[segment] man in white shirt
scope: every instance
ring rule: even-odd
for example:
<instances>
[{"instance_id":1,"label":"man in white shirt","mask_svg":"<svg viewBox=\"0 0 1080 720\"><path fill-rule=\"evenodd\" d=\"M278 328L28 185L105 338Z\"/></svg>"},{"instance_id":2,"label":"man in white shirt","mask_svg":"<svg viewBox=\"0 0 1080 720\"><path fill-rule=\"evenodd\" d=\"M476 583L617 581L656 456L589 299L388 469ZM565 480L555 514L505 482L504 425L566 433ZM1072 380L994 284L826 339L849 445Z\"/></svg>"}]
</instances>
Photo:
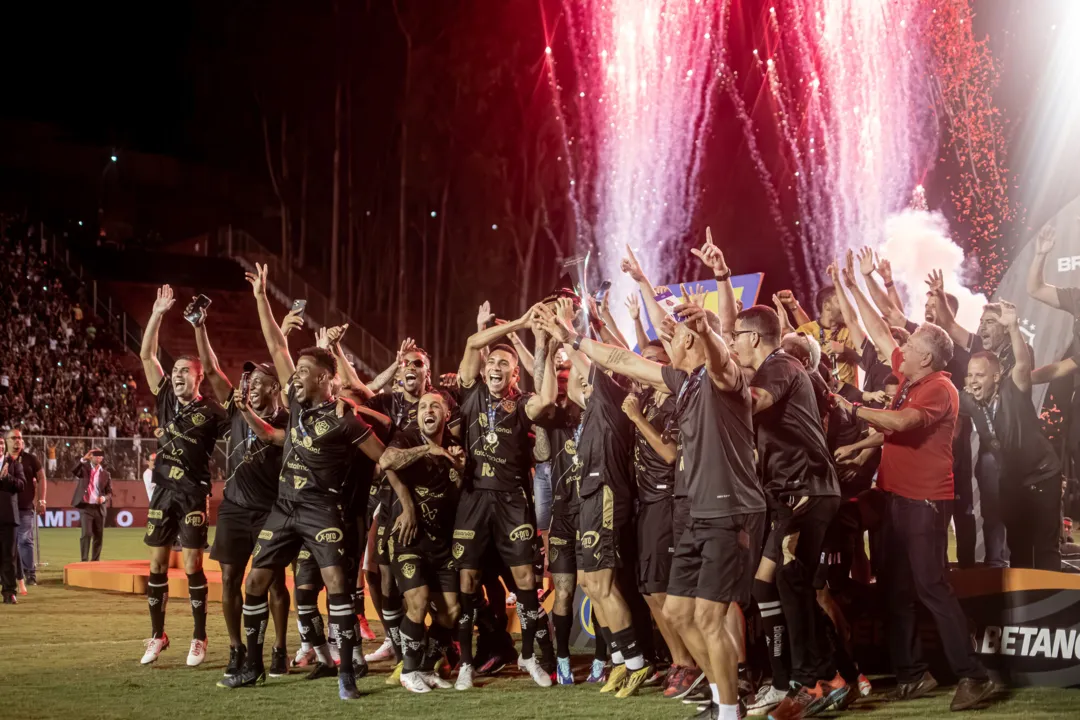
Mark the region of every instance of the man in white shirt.
<instances>
[{"instance_id":1,"label":"man in white shirt","mask_svg":"<svg viewBox=\"0 0 1080 720\"><path fill-rule=\"evenodd\" d=\"M143 480L147 495L148 503L152 498L156 485L153 480L153 474L152 470L156 457L156 453L151 454L146 462L146 467L143 474Z\"/></svg>"}]
</instances>

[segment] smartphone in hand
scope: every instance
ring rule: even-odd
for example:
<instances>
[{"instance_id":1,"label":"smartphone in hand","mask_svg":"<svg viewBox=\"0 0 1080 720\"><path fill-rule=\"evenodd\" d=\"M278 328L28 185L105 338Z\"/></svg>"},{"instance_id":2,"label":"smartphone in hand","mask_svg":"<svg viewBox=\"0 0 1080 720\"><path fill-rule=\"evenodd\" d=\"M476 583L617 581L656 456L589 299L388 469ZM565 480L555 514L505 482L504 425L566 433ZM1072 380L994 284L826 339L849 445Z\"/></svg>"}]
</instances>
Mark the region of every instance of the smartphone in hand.
<instances>
[{"instance_id":1,"label":"smartphone in hand","mask_svg":"<svg viewBox=\"0 0 1080 720\"><path fill-rule=\"evenodd\" d=\"M306 308L307 300L305 299L296 299L292 305L291 312L302 317Z\"/></svg>"},{"instance_id":2,"label":"smartphone in hand","mask_svg":"<svg viewBox=\"0 0 1080 720\"><path fill-rule=\"evenodd\" d=\"M198 327L205 321L207 309L211 303L211 299L201 293L185 310L184 318L194 326Z\"/></svg>"}]
</instances>

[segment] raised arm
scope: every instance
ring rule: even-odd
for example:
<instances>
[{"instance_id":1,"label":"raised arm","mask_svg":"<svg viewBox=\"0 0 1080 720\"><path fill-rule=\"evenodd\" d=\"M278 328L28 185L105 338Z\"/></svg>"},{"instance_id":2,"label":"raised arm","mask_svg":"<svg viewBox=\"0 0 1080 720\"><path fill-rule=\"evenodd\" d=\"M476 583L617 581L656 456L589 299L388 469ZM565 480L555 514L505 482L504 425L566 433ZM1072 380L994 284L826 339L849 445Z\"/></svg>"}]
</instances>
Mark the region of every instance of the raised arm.
<instances>
[{"instance_id":1,"label":"raised arm","mask_svg":"<svg viewBox=\"0 0 1080 720\"><path fill-rule=\"evenodd\" d=\"M1036 238L1035 253L1027 275L1027 293L1033 298L1053 308L1061 308L1058 296L1058 289L1054 286L1047 284L1044 279L1044 269L1046 258L1052 251L1056 242L1054 227L1046 224L1040 230Z\"/></svg>"},{"instance_id":2,"label":"raised arm","mask_svg":"<svg viewBox=\"0 0 1080 720\"><path fill-rule=\"evenodd\" d=\"M359 403L364 403L376 395L361 379L345 355L341 343L349 324L347 323L341 326L323 329L322 333L328 349L334 354L335 358L337 371L342 384L342 392L348 394Z\"/></svg>"},{"instance_id":3,"label":"raised arm","mask_svg":"<svg viewBox=\"0 0 1080 720\"><path fill-rule=\"evenodd\" d=\"M157 290L157 296L153 306L152 313L144 330L140 350L140 358L149 388L155 396L164 377L164 372L157 357L158 351L158 336L162 319L167 311L174 305L175 301L172 288L166 284Z\"/></svg>"},{"instance_id":4,"label":"raised arm","mask_svg":"<svg viewBox=\"0 0 1080 720\"><path fill-rule=\"evenodd\" d=\"M791 324L787 309L781 300L778 294L773 294L772 299L773 303L779 317L781 326L781 337L795 331L795 329Z\"/></svg>"},{"instance_id":5,"label":"raised arm","mask_svg":"<svg viewBox=\"0 0 1080 720\"><path fill-rule=\"evenodd\" d=\"M700 249L692 248L690 252L700 259L704 265L710 269L717 283L718 301L718 315L724 332L730 332L734 327L737 310L737 305L731 280L731 272L721 251L713 242L711 228L706 227L706 241Z\"/></svg>"},{"instance_id":6,"label":"raised arm","mask_svg":"<svg viewBox=\"0 0 1080 720\"><path fill-rule=\"evenodd\" d=\"M927 280L930 293L936 302L938 323L949 335L955 344L966 349L971 347L972 339L972 333L959 325L956 321L954 314L947 301L944 289L943 273L939 270L933 270Z\"/></svg>"},{"instance_id":7,"label":"raised arm","mask_svg":"<svg viewBox=\"0 0 1080 720\"><path fill-rule=\"evenodd\" d=\"M406 354L415 350L416 344L412 338L405 338L402 342L393 364L380 373L367 387L374 393L377 393L391 385L397 373Z\"/></svg>"},{"instance_id":8,"label":"raised arm","mask_svg":"<svg viewBox=\"0 0 1080 720\"><path fill-rule=\"evenodd\" d=\"M458 369L458 381L464 387L471 386L481 369L481 351L491 343L509 333L524 329L529 326L529 319L537 306L534 306L519 319L502 324L493 326L477 332L468 339L464 353Z\"/></svg>"},{"instance_id":9,"label":"raised arm","mask_svg":"<svg viewBox=\"0 0 1080 720\"><path fill-rule=\"evenodd\" d=\"M201 320L193 326L200 360L203 366L205 378L209 381L216 400L223 405L232 394L233 386L221 371L217 357L210 344L206 327L206 311L203 311Z\"/></svg>"},{"instance_id":10,"label":"raised arm","mask_svg":"<svg viewBox=\"0 0 1080 720\"><path fill-rule=\"evenodd\" d=\"M622 406L623 411L646 440L651 448L669 465L674 465L677 458L677 444L673 441L665 441L660 433L647 419L641 409L641 402L637 395L629 393L624 400Z\"/></svg>"},{"instance_id":11,"label":"raised arm","mask_svg":"<svg viewBox=\"0 0 1080 720\"><path fill-rule=\"evenodd\" d=\"M628 296L626 303L627 309L634 324L637 344L640 352L642 351L650 341L643 324L641 320L641 310L638 298L639 293L635 292Z\"/></svg>"},{"instance_id":12,"label":"raised arm","mask_svg":"<svg viewBox=\"0 0 1080 720\"><path fill-rule=\"evenodd\" d=\"M724 391L732 391L737 388L741 377L741 370L733 359L720 333L721 328L715 326L708 314L701 306L694 304L681 304L674 309L676 314L686 323L686 327L694 336L697 341L702 342L705 354L707 373L715 386ZM715 324L719 325L719 319L715 318Z\"/></svg>"},{"instance_id":13,"label":"raised arm","mask_svg":"<svg viewBox=\"0 0 1080 720\"><path fill-rule=\"evenodd\" d=\"M889 327L878 312L870 303L859 288L855 279L850 273L844 273L843 280L854 299L865 326L865 330L874 345L888 359L897 345Z\"/></svg>"},{"instance_id":14,"label":"raised arm","mask_svg":"<svg viewBox=\"0 0 1080 720\"><path fill-rule=\"evenodd\" d=\"M850 276L851 283L855 285L853 263L853 252L849 249L846 256L846 267L844 271L844 279L842 283L838 264L835 262L828 267L827 271L832 279L842 316L849 333L849 337L854 347L861 351L866 335L861 325L856 311L847 295L844 285Z\"/></svg>"},{"instance_id":15,"label":"raised arm","mask_svg":"<svg viewBox=\"0 0 1080 720\"><path fill-rule=\"evenodd\" d=\"M508 337L513 345L519 356L519 366L523 372L534 378L535 368L535 359L533 353L529 351L517 332L512 332Z\"/></svg>"},{"instance_id":16,"label":"raised arm","mask_svg":"<svg viewBox=\"0 0 1080 720\"><path fill-rule=\"evenodd\" d=\"M548 308L541 306L537 309L537 319L540 326L558 341L572 346L577 345L579 351L589 359L607 369L664 392L669 391L663 379L662 365L647 360L628 350L596 341L579 334L564 320L555 316Z\"/></svg>"},{"instance_id":17,"label":"raised arm","mask_svg":"<svg viewBox=\"0 0 1080 720\"><path fill-rule=\"evenodd\" d=\"M903 313L905 309L894 282L890 262L887 258L879 257L877 264L877 271L883 281L887 295L892 305Z\"/></svg>"},{"instance_id":18,"label":"raised arm","mask_svg":"<svg viewBox=\"0 0 1080 720\"><path fill-rule=\"evenodd\" d=\"M610 309L610 299L611 293L609 288L599 306L599 317L602 321L604 330L611 335L610 339L602 335L602 339L611 344L629 348L629 344L619 329Z\"/></svg>"},{"instance_id":19,"label":"raised arm","mask_svg":"<svg viewBox=\"0 0 1080 720\"><path fill-rule=\"evenodd\" d=\"M812 321L796 298L791 290L780 290L775 296L778 300L791 314L794 327L798 328Z\"/></svg>"},{"instance_id":20,"label":"raised arm","mask_svg":"<svg viewBox=\"0 0 1080 720\"><path fill-rule=\"evenodd\" d=\"M649 319L659 336L659 331L664 319L668 314L660 307L655 298L655 290L644 273L631 248L626 245L627 256L621 260L621 270L630 276L639 285ZM669 343L661 337L666 352L671 356L671 351Z\"/></svg>"},{"instance_id":21,"label":"raised arm","mask_svg":"<svg viewBox=\"0 0 1080 720\"><path fill-rule=\"evenodd\" d=\"M289 352L287 341L280 328L274 319L271 306L266 294L267 266L256 263L256 273L245 272L246 279L252 286L254 296L256 300L261 329L276 370L283 394L287 391L288 384L295 370L295 366Z\"/></svg>"},{"instance_id":22,"label":"raised arm","mask_svg":"<svg viewBox=\"0 0 1080 720\"><path fill-rule=\"evenodd\" d=\"M1032 379L1033 365L1031 355L1028 350L1026 342L1020 330L1017 310L1015 305L1005 301L1000 301L1002 309L1000 321L1006 328L1010 338L1015 364L1011 372L1011 377L1016 386L1023 392L1030 392L1032 385Z\"/></svg>"},{"instance_id":23,"label":"raised arm","mask_svg":"<svg viewBox=\"0 0 1080 720\"><path fill-rule=\"evenodd\" d=\"M880 314L886 317L890 325L899 326L905 326L906 320L902 311L893 305L888 296L873 276L876 269L873 252L869 247L862 247L858 254L860 265L860 271L863 276L870 295ZM866 312L859 308L865 322L869 325L869 321L866 317Z\"/></svg>"},{"instance_id":24,"label":"raised arm","mask_svg":"<svg viewBox=\"0 0 1080 720\"><path fill-rule=\"evenodd\" d=\"M554 406L557 398L558 388L557 376L554 370L553 360L555 344L546 331L535 325L534 330L537 351L534 358L533 378L538 390L529 400L526 405L525 411L530 420L535 420Z\"/></svg>"},{"instance_id":25,"label":"raised arm","mask_svg":"<svg viewBox=\"0 0 1080 720\"><path fill-rule=\"evenodd\" d=\"M1057 362L1035 369L1032 373L1032 384L1043 384L1075 374L1079 367L1075 358L1069 357Z\"/></svg>"}]
</instances>

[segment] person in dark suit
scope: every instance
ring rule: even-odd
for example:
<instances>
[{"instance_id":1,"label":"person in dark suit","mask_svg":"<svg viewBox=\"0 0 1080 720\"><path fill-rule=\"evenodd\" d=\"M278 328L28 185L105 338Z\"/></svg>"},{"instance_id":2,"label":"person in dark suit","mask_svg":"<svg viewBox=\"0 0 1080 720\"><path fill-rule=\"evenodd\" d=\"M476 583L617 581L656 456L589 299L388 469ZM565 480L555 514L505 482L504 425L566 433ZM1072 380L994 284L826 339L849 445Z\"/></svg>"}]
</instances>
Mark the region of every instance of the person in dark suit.
<instances>
[{"instance_id":1,"label":"person in dark suit","mask_svg":"<svg viewBox=\"0 0 1080 720\"><path fill-rule=\"evenodd\" d=\"M0 591L4 604L16 604L16 548L19 519L18 499L26 484L26 480L22 465L17 462L12 462L4 452L0 457Z\"/></svg>"},{"instance_id":2,"label":"person in dark suit","mask_svg":"<svg viewBox=\"0 0 1080 720\"><path fill-rule=\"evenodd\" d=\"M104 454L102 450L93 447L81 460L72 473L78 480L73 498L72 505L80 510L81 537L80 542L81 558L83 562L100 560L107 503L111 497L111 476L103 466ZM92 559L90 553L91 543L93 547Z\"/></svg>"}]
</instances>

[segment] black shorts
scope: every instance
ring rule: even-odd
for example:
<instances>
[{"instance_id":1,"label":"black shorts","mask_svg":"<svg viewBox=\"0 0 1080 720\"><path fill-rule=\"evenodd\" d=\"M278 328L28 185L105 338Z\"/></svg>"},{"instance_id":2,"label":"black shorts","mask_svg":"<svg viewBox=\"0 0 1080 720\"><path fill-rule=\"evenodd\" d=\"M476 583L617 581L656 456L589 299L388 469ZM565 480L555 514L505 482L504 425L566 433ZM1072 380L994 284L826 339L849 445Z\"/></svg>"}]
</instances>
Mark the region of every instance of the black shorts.
<instances>
[{"instance_id":1,"label":"black shorts","mask_svg":"<svg viewBox=\"0 0 1080 720\"><path fill-rule=\"evenodd\" d=\"M485 490L462 490L458 502L453 540L452 553L459 569L482 570L485 551L489 543L493 543L503 561L510 567L532 565L537 551L534 506L522 489L514 492L504 492Z\"/></svg>"},{"instance_id":2,"label":"black shorts","mask_svg":"<svg viewBox=\"0 0 1080 720\"><path fill-rule=\"evenodd\" d=\"M578 513L576 509L565 509L561 508L553 512L548 537L548 546L547 559L549 572L553 574L568 574L577 576L577 560L576 556Z\"/></svg>"},{"instance_id":3,"label":"black shorts","mask_svg":"<svg viewBox=\"0 0 1080 720\"><path fill-rule=\"evenodd\" d=\"M674 498L669 498L660 501L641 505L638 509L637 524L637 545L638 551L637 574L639 591L646 594L666 593L675 549L673 524Z\"/></svg>"},{"instance_id":4,"label":"black shorts","mask_svg":"<svg viewBox=\"0 0 1080 720\"><path fill-rule=\"evenodd\" d=\"M206 545L208 530L208 517L209 495L191 495L158 485L149 504L148 519L144 543L151 547L171 547L178 537L182 548L202 550Z\"/></svg>"},{"instance_id":5,"label":"black shorts","mask_svg":"<svg viewBox=\"0 0 1080 720\"><path fill-rule=\"evenodd\" d=\"M689 524L690 518L690 498L685 497L675 497L673 500L673 514L672 521L673 545L677 547L683 533Z\"/></svg>"},{"instance_id":6,"label":"black shorts","mask_svg":"<svg viewBox=\"0 0 1080 720\"><path fill-rule=\"evenodd\" d=\"M611 487L605 485L592 495L582 498L578 518L579 538L577 544L577 567L585 573L622 567L626 530L632 523L632 507L629 499L613 491Z\"/></svg>"},{"instance_id":7,"label":"black shorts","mask_svg":"<svg viewBox=\"0 0 1080 720\"><path fill-rule=\"evenodd\" d=\"M459 586L459 574L452 555L451 542L430 538L420 528L417 538L408 546L395 545L391 559L391 568L399 590L403 593L426 585L432 592L457 593Z\"/></svg>"},{"instance_id":8,"label":"black shorts","mask_svg":"<svg viewBox=\"0 0 1080 720\"><path fill-rule=\"evenodd\" d=\"M307 549L319 568L339 565L343 567L348 544L346 540L347 527L343 520L341 509L337 506L320 506L278 501L275 505L258 537L252 556L252 568L273 568L285 566L298 556L301 549Z\"/></svg>"},{"instance_id":9,"label":"black shorts","mask_svg":"<svg viewBox=\"0 0 1080 720\"><path fill-rule=\"evenodd\" d=\"M797 559L816 574L825 544L826 534L836 515L842 500L837 496L817 496L806 498L791 498L791 502L776 502L771 525L764 548L764 556L781 566ZM820 587L824 587L824 577L820 577Z\"/></svg>"},{"instance_id":10,"label":"black shorts","mask_svg":"<svg viewBox=\"0 0 1080 720\"><path fill-rule=\"evenodd\" d=\"M744 604L750 601L753 580L757 567L757 550L760 546L764 530L765 512L710 519L691 518L689 525L681 537L674 556L667 593L671 595L727 603L735 602Z\"/></svg>"},{"instance_id":11,"label":"black shorts","mask_svg":"<svg viewBox=\"0 0 1080 720\"><path fill-rule=\"evenodd\" d=\"M223 500L218 509L215 538L210 551L210 558L222 564L245 566L250 558L259 534L269 515L269 511L252 510L236 504L228 500Z\"/></svg>"}]
</instances>

